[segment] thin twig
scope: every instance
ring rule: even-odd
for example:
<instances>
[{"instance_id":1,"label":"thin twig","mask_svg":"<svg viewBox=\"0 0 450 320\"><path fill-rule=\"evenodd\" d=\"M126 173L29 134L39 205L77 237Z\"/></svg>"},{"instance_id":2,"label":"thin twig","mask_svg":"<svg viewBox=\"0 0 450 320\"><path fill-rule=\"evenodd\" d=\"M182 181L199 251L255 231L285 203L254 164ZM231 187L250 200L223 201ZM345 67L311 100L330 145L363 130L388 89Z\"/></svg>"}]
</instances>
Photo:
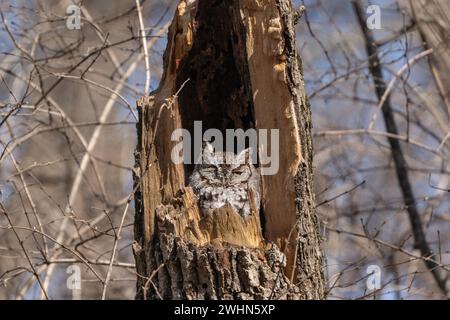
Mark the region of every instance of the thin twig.
<instances>
[{"instance_id":1,"label":"thin twig","mask_svg":"<svg viewBox=\"0 0 450 320\"><path fill-rule=\"evenodd\" d=\"M146 69L146 80L144 90L144 94L146 97L149 93L150 84L151 78L151 74L149 60L149 56L148 52L147 41L143 19L142 12L142 8L139 0L136 0L136 7L138 15L140 27L140 31L143 48L145 65Z\"/></svg>"},{"instance_id":2,"label":"thin twig","mask_svg":"<svg viewBox=\"0 0 450 320\"><path fill-rule=\"evenodd\" d=\"M115 258L117 249L119 242L122 229L129 206L130 200L131 202L131 196L129 200L126 204L125 207L120 223L119 228L115 237L114 243L110 260L110 264L108 268L107 274L105 280L103 284L102 296L102 300L105 300L106 298L107 287L109 283Z\"/></svg>"}]
</instances>

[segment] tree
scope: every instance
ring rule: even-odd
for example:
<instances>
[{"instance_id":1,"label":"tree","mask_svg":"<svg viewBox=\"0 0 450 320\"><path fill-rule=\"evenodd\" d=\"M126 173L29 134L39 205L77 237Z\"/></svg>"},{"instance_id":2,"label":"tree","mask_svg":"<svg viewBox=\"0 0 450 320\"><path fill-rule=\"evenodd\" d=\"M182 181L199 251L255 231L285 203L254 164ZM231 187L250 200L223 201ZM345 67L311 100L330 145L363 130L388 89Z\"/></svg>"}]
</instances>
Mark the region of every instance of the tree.
<instances>
[{"instance_id":1,"label":"tree","mask_svg":"<svg viewBox=\"0 0 450 320\"><path fill-rule=\"evenodd\" d=\"M252 1L216 1L202 0L195 2L181 0L169 30L167 49L164 56L164 74L158 89L151 95L138 100L139 117L135 175L136 194L135 241L133 246L138 274L137 297L141 299L252 299L319 299L324 297L323 256L313 190L311 114L304 88L301 61L297 51L294 24L299 16L289 0ZM263 176L264 192L263 197L264 209L259 216L244 220L229 207L223 207L204 217L199 211L192 189L186 186L186 179L193 170L192 166L173 163L170 156L176 142L171 139L174 129L183 128L194 134L194 121L202 121L203 130L215 128L223 132L227 129L279 129L280 166L277 174Z\"/></svg>"},{"instance_id":2,"label":"tree","mask_svg":"<svg viewBox=\"0 0 450 320\"><path fill-rule=\"evenodd\" d=\"M399 140L393 137L388 137L389 144L391 149L392 158L395 166L395 171L405 206L410 220L414 244L414 248L418 249L423 257L429 257L434 254L427 241L422 220L417 205L417 199L414 193L408 172L407 162ZM398 136L399 132L394 116L386 83L384 81L381 63L377 54L377 47L373 36L366 24L364 17L364 10L359 0L354 0L353 4L355 12L359 20L360 26L363 32L369 63L369 69L373 78L377 96L382 106L383 119L388 133ZM425 265L431 272L443 294L447 294L447 280L448 276L446 271L439 268L439 263L424 258Z\"/></svg>"}]
</instances>

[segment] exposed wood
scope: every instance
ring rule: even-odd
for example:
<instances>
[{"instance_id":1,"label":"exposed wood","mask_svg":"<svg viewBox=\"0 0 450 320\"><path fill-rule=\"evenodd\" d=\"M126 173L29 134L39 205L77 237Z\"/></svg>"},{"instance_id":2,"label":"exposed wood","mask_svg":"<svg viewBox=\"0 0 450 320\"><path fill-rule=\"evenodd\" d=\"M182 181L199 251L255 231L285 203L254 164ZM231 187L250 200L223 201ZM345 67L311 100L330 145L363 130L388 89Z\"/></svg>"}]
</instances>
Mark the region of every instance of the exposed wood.
<instances>
[{"instance_id":1,"label":"exposed wood","mask_svg":"<svg viewBox=\"0 0 450 320\"><path fill-rule=\"evenodd\" d=\"M312 189L312 162L311 115L305 94L299 59L295 45L294 16L289 0L218 1L180 1L170 30L164 60L164 74L159 89L149 97L143 97L138 103L139 117L135 180L137 188L134 250L138 273L143 276L138 281L138 298L201 299L267 299L272 298L291 299L322 298L324 290L322 251ZM200 212L192 189L186 185L187 178L192 172L194 166L172 163L170 153L177 143L170 138L176 128L184 128L194 133L194 121L202 121L203 129L216 128L223 132L227 129L280 129L280 162L278 174L264 176L263 210L260 215L255 212L245 220L227 205L207 215ZM270 142L265 148L272 150Z\"/></svg>"}]
</instances>

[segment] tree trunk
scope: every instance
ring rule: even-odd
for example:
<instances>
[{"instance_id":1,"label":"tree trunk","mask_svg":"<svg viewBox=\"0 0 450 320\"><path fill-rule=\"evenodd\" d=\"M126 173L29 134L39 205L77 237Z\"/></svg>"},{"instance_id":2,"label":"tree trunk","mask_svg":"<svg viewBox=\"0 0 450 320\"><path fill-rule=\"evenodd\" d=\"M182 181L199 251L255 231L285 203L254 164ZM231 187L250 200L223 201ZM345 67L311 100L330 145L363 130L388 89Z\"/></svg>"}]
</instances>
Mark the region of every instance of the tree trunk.
<instances>
[{"instance_id":1,"label":"tree trunk","mask_svg":"<svg viewBox=\"0 0 450 320\"><path fill-rule=\"evenodd\" d=\"M322 299L324 294L323 255L313 192L311 114L305 93L300 59L297 52L294 27L295 14L290 0L243 0L215 1L209 0L187 1L181 0L169 31L167 47L164 58L164 74L159 87L151 96L138 100L139 118L135 177L136 191L135 242L133 247L138 271L137 299ZM194 121L202 121L203 131L214 127L224 133L226 129L279 129L279 142L266 145L269 151L279 146L280 154L278 174L263 176L262 212L247 219L243 218L226 205L205 216L199 209L193 191L186 183L193 169L192 165L175 164L171 159L171 153L178 143L170 138L175 129L184 128L194 135Z\"/></svg>"}]
</instances>

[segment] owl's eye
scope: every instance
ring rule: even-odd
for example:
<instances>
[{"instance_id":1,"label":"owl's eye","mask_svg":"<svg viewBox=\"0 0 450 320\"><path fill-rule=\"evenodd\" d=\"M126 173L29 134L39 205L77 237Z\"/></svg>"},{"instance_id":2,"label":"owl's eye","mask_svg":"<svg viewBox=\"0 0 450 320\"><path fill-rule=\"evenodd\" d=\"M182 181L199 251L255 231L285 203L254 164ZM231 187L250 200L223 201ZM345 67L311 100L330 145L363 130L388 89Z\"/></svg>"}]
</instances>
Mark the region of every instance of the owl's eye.
<instances>
[{"instance_id":1,"label":"owl's eye","mask_svg":"<svg viewBox=\"0 0 450 320\"><path fill-rule=\"evenodd\" d=\"M232 171L234 174L238 174L239 175L244 173L245 171L245 167L241 167L239 168L233 169Z\"/></svg>"},{"instance_id":2,"label":"owl's eye","mask_svg":"<svg viewBox=\"0 0 450 320\"><path fill-rule=\"evenodd\" d=\"M203 171L214 172L217 170L217 167L213 165L209 165L205 167L204 166Z\"/></svg>"}]
</instances>

